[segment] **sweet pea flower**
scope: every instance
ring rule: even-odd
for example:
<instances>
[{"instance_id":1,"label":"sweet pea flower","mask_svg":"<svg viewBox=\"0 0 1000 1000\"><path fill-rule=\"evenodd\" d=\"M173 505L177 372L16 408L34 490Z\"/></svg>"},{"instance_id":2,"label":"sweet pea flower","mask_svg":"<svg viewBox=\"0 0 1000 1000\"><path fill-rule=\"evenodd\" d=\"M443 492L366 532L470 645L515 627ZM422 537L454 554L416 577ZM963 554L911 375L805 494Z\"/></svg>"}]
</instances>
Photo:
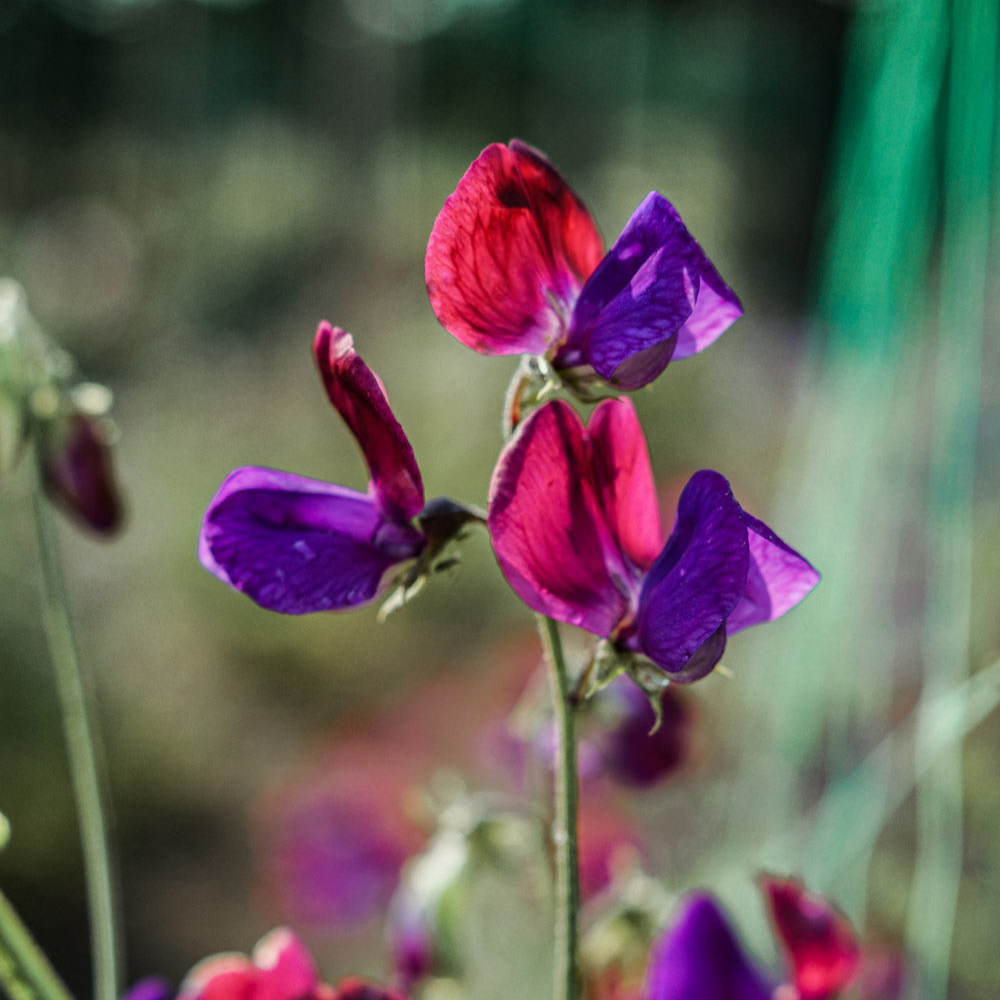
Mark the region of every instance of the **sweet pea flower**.
<instances>
[{"instance_id":1,"label":"sweet pea flower","mask_svg":"<svg viewBox=\"0 0 1000 1000\"><path fill-rule=\"evenodd\" d=\"M412 448L391 410L382 383L355 352L351 335L324 322L318 328L313 347L316 363L330 401L359 443L371 476L368 494L289 473L260 467L239 467L224 480L204 516L199 542L199 560L207 570L266 609L291 614L344 609L368 603L384 592L406 563L417 559L419 570L476 515L446 499L432 500L425 508L423 486ZM408 585L418 581L419 572L407 578Z\"/></svg>"},{"instance_id":2,"label":"sweet pea flower","mask_svg":"<svg viewBox=\"0 0 1000 1000\"><path fill-rule=\"evenodd\" d=\"M174 1000L407 1000L397 991L354 977L344 979L335 988L321 981L314 960L300 939L288 928L276 928L260 940L249 957L238 953L221 953L202 960L187 974ZM172 994L166 981L155 976L137 983L125 993L123 1000L171 1000Z\"/></svg>"},{"instance_id":3,"label":"sweet pea flower","mask_svg":"<svg viewBox=\"0 0 1000 1000\"><path fill-rule=\"evenodd\" d=\"M443 327L468 347L489 355L524 354L545 355L571 382L596 376L622 389L636 389L654 380L672 359L685 358L707 347L742 314L742 307L667 199L654 190L643 200L608 253L587 208L542 153L515 139L508 145L493 143L478 156L444 204L431 232L425 260L425 277L432 307Z\"/></svg>"},{"instance_id":4,"label":"sweet pea flower","mask_svg":"<svg viewBox=\"0 0 1000 1000\"><path fill-rule=\"evenodd\" d=\"M586 427L569 404L557 399L536 409L522 422L501 455L490 485L488 527L500 567L513 589L534 611L607 638L619 653L644 655L672 681L689 682L705 676L720 661L728 634L778 617L802 600L820 579L814 567L736 502L724 476L707 469L693 475L680 497L673 530L664 546L657 498L647 448L635 410L628 398L606 399L595 408Z\"/></svg>"},{"instance_id":5,"label":"sweet pea flower","mask_svg":"<svg viewBox=\"0 0 1000 1000\"><path fill-rule=\"evenodd\" d=\"M852 982L860 966L860 950L849 922L822 897L806 892L798 881L765 878L762 885L770 907L774 930L788 962L788 972L780 979L750 961L717 901L705 892L692 895L682 906L672 924L653 947L642 1000L829 1000Z\"/></svg>"}]
</instances>

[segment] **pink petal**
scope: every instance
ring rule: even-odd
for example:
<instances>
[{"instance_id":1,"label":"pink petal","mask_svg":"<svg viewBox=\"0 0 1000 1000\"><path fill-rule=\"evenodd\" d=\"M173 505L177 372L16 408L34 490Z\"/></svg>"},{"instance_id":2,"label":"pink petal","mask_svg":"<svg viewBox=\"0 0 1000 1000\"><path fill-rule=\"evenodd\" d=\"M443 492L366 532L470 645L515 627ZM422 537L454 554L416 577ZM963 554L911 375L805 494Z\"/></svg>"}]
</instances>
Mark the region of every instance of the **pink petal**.
<instances>
[{"instance_id":1,"label":"pink petal","mask_svg":"<svg viewBox=\"0 0 1000 1000\"><path fill-rule=\"evenodd\" d=\"M539 407L523 422L501 455L490 485L488 526L498 561L511 587L534 611L607 637L627 611L628 601L606 565L606 554L617 549L604 522L591 479L588 449L583 425L572 407L558 400Z\"/></svg>"},{"instance_id":2,"label":"pink petal","mask_svg":"<svg viewBox=\"0 0 1000 1000\"><path fill-rule=\"evenodd\" d=\"M819 582L820 574L797 552L785 543L761 521L743 511L743 519L747 526L750 558L745 590L742 598L727 621L727 631L731 634L741 629L778 618L802 600Z\"/></svg>"},{"instance_id":3,"label":"pink petal","mask_svg":"<svg viewBox=\"0 0 1000 1000\"><path fill-rule=\"evenodd\" d=\"M597 265L603 253L601 238L587 209L545 157L531 147L515 140L508 145L492 144L474 161L444 205L430 234L425 263L425 277L431 304L441 324L464 344L484 354L543 353L564 335L569 315L583 283Z\"/></svg>"},{"instance_id":4,"label":"pink petal","mask_svg":"<svg viewBox=\"0 0 1000 1000\"><path fill-rule=\"evenodd\" d=\"M806 892L801 884L793 879L784 880L765 877L762 881L777 935L792 966L794 981L800 1000L825 1000L834 996L851 982L860 966L860 950L850 923L822 897Z\"/></svg>"},{"instance_id":5,"label":"pink petal","mask_svg":"<svg viewBox=\"0 0 1000 1000\"><path fill-rule=\"evenodd\" d=\"M658 499L645 438L633 405L628 398L603 400L594 410L588 424L593 475L604 517L622 551L633 563L637 570L648 570L660 554L664 544Z\"/></svg>"},{"instance_id":6,"label":"pink petal","mask_svg":"<svg viewBox=\"0 0 1000 1000\"><path fill-rule=\"evenodd\" d=\"M374 495L379 508L387 518L407 522L422 509L424 501L422 482L411 445L393 414L383 387L375 375L355 352L351 335L323 321L317 330L313 347L320 374L331 402L348 425L358 442L369 467Z\"/></svg>"},{"instance_id":7,"label":"pink petal","mask_svg":"<svg viewBox=\"0 0 1000 1000\"><path fill-rule=\"evenodd\" d=\"M314 960L301 940L289 928L276 928L261 939L253 950L252 961L260 972L257 990L253 1000L299 1000L310 995L320 980Z\"/></svg>"},{"instance_id":8,"label":"pink petal","mask_svg":"<svg viewBox=\"0 0 1000 1000\"><path fill-rule=\"evenodd\" d=\"M259 972L245 955L233 953L222 953L205 958L191 969L185 978L177 994L177 1000L256 1000L257 983Z\"/></svg>"}]
</instances>

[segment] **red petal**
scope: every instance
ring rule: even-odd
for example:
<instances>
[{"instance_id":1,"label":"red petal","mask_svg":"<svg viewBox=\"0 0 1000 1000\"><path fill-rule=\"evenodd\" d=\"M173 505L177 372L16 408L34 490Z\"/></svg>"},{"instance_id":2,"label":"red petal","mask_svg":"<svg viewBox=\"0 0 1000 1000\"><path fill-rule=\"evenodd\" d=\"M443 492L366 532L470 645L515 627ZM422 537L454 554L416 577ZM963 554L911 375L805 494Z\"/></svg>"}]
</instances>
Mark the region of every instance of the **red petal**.
<instances>
[{"instance_id":1,"label":"red petal","mask_svg":"<svg viewBox=\"0 0 1000 1000\"><path fill-rule=\"evenodd\" d=\"M422 510L424 499L422 482L411 445L393 414L382 384L355 351L351 335L323 321L317 330L313 347L318 368L330 400L357 439L369 467L375 499L382 513L390 520L407 521Z\"/></svg>"},{"instance_id":2,"label":"red petal","mask_svg":"<svg viewBox=\"0 0 1000 1000\"><path fill-rule=\"evenodd\" d=\"M508 146L493 143L478 156L445 203L430 234L425 263L425 276L432 307L443 326L463 343L484 354L542 353L564 336L572 307L582 285L603 256L602 240L587 209L545 157L531 147L515 140Z\"/></svg>"},{"instance_id":3,"label":"red petal","mask_svg":"<svg viewBox=\"0 0 1000 1000\"><path fill-rule=\"evenodd\" d=\"M535 611L607 637L627 611L627 599L615 583L606 560L618 551L604 521L591 478L589 450L583 425L574 410L559 399L535 410L521 425L501 455L490 486L488 526L498 561L511 587Z\"/></svg>"},{"instance_id":4,"label":"red petal","mask_svg":"<svg viewBox=\"0 0 1000 1000\"><path fill-rule=\"evenodd\" d=\"M801 1000L828 1000L848 985L858 970L860 959L860 950L850 923L823 898L805 891L801 883L793 879L786 880L764 877L761 882L769 904L776 933L792 966L795 987Z\"/></svg>"},{"instance_id":5,"label":"red petal","mask_svg":"<svg viewBox=\"0 0 1000 1000\"><path fill-rule=\"evenodd\" d=\"M645 438L633 405L626 397L602 401L593 412L587 425L592 448L592 467L599 497L606 521L614 534L620 548L639 570L648 570L662 550L664 543L658 500Z\"/></svg>"}]
</instances>

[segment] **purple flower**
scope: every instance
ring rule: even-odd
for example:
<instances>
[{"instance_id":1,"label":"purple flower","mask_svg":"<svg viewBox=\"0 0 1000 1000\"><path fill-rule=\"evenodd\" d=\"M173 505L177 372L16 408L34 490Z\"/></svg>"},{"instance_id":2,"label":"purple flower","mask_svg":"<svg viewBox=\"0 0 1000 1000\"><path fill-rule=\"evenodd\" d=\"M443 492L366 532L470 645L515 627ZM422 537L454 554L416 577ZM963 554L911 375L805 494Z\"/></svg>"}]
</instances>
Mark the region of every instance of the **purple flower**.
<instances>
[{"instance_id":1,"label":"purple flower","mask_svg":"<svg viewBox=\"0 0 1000 1000\"><path fill-rule=\"evenodd\" d=\"M806 892L798 881L766 878L761 882L770 907L773 924L789 966L788 974L780 980L750 961L718 903L709 895L701 892L686 899L671 925L653 947L641 1000L770 1000L779 996L797 1000L830 1000L850 983L859 969L860 951L850 923L823 898Z\"/></svg>"},{"instance_id":2,"label":"purple flower","mask_svg":"<svg viewBox=\"0 0 1000 1000\"><path fill-rule=\"evenodd\" d=\"M351 335L324 322L319 326L312 349L329 398L357 440L370 470L369 492L365 493L280 471L256 467L238 468L225 479L205 513L199 543L199 558L206 569L265 608L289 614L345 609L370 602L386 590L404 563L435 552L474 515L447 500L434 500L425 508L421 477L409 441L393 414L381 382L355 352ZM410 521L420 513L417 526Z\"/></svg>"},{"instance_id":3,"label":"purple flower","mask_svg":"<svg viewBox=\"0 0 1000 1000\"><path fill-rule=\"evenodd\" d=\"M671 776L685 763L689 750L692 710L689 702L678 690L671 686L661 693L659 723L647 696L625 677L619 677L605 687L598 696L613 713L613 724L602 731L598 745L607 772L618 782L636 788L647 788Z\"/></svg>"},{"instance_id":4,"label":"purple flower","mask_svg":"<svg viewBox=\"0 0 1000 1000\"><path fill-rule=\"evenodd\" d=\"M597 375L620 388L633 389L650 383L674 359L686 358L708 346L742 314L741 306L666 198L652 191L639 206L608 253L587 209L541 152L516 139L507 146L493 143L479 155L446 201L434 225L427 248L425 276L432 307L443 326L461 342L484 354L548 354L555 368L572 372L575 378Z\"/></svg>"},{"instance_id":5,"label":"purple flower","mask_svg":"<svg viewBox=\"0 0 1000 1000\"><path fill-rule=\"evenodd\" d=\"M720 661L728 634L779 617L804 598L819 580L815 568L737 503L725 478L711 469L695 473L681 494L673 532L663 545L658 505L647 448L635 411L627 397L603 402L594 409L586 429L573 408L558 400L539 407L520 426L500 457L491 483L488 526L499 564L512 588L535 611L609 639L620 652L642 654L676 681L689 682L706 675Z\"/></svg>"}]
</instances>

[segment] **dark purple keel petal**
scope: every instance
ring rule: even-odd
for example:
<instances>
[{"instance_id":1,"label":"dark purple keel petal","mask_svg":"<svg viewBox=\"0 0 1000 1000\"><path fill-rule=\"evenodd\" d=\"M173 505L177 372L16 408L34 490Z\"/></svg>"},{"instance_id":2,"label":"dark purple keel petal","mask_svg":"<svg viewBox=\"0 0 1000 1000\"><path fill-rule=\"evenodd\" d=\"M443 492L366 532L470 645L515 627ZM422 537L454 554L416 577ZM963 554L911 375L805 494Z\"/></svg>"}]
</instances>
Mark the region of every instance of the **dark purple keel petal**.
<instances>
[{"instance_id":1,"label":"dark purple keel petal","mask_svg":"<svg viewBox=\"0 0 1000 1000\"><path fill-rule=\"evenodd\" d=\"M744 511L743 518L748 527L750 559L746 586L743 597L726 623L729 634L754 625L778 618L805 598L819 582L820 574L797 552L784 542L762 522Z\"/></svg>"},{"instance_id":2,"label":"dark purple keel petal","mask_svg":"<svg viewBox=\"0 0 1000 1000\"><path fill-rule=\"evenodd\" d=\"M775 986L748 959L718 904L708 894L697 894L687 900L666 932L653 947L641 1000L770 1000Z\"/></svg>"},{"instance_id":3,"label":"dark purple keel petal","mask_svg":"<svg viewBox=\"0 0 1000 1000\"><path fill-rule=\"evenodd\" d=\"M621 550L632 562L637 569L646 570L653 564L663 547L663 537L658 498L644 435L632 402L624 398L603 400L591 414L587 429L591 447L591 465L598 498L605 520Z\"/></svg>"},{"instance_id":4,"label":"dark purple keel petal","mask_svg":"<svg viewBox=\"0 0 1000 1000\"><path fill-rule=\"evenodd\" d=\"M600 376L624 388L637 388L653 380L672 358L694 353L690 344L705 346L726 327L735 316L722 323L722 308L700 299L703 274L715 271L671 204L660 194L652 191L637 209L604 259L587 281L576 304L566 346L556 360L556 365L589 363ZM722 298L708 287L705 295ZM678 349L682 340L688 349L682 354Z\"/></svg>"},{"instance_id":5,"label":"dark purple keel petal","mask_svg":"<svg viewBox=\"0 0 1000 1000\"><path fill-rule=\"evenodd\" d=\"M524 143L512 141L508 147L496 142L485 149L473 163L445 203L435 223L426 250L425 277L432 308L444 328L466 345L484 354L542 353L561 337L578 290L601 258L604 245L587 209L545 157Z\"/></svg>"},{"instance_id":6,"label":"dark purple keel petal","mask_svg":"<svg viewBox=\"0 0 1000 1000\"><path fill-rule=\"evenodd\" d=\"M725 635L724 624L741 599L746 584L749 561L748 530L726 479L718 473L706 469L693 476L680 496L676 523L666 546L649 573L641 591L636 629L638 647L652 662L680 680L697 679L682 673L697 652L693 673L702 676L715 664L707 665L712 656L721 656Z\"/></svg>"},{"instance_id":7,"label":"dark purple keel petal","mask_svg":"<svg viewBox=\"0 0 1000 1000\"><path fill-rule=\"evenodd\" d=\"M500 567L512 588L534 611L607 637L627 611L627 600L609 571L606 560L621 561L601 514L591 480L588 450L583 425L574 410L561 400L538 407L519 427L501 455L490 485L488 527Z\"/></svg>"},{"instance_id":8,"label":"dark purple keel petal","mask_svg":"<svg viewBox=\"0 0 1000 1000\"><path fill-rule=\"evenodd\" d=\"M424 503L422 480L411 445L391 409L381 382L354 350L352 336L346 332L323 321L318 328L313 345L315 359L329 398L356 438L368 464L374 496L382 513L391 520L408 521L419 513Z\"/></svg>"},{"instance_id":9,"label":"dark purple keel petal","mask_svg":"<svg viewBox=\"0 0 1000 1000\"><path fill-rule=\"evenodd\" d=\"M223 483L206 512L199 541L199 558L207 570L266 609L292 614L343 609L363 604L375 598L388 582L388 573L400 564L418 556L424 545L423 536L410 526L384 520L369 496L341 487L282 472L252 467L235 470Z\"/></svg>"}]
</instances>

